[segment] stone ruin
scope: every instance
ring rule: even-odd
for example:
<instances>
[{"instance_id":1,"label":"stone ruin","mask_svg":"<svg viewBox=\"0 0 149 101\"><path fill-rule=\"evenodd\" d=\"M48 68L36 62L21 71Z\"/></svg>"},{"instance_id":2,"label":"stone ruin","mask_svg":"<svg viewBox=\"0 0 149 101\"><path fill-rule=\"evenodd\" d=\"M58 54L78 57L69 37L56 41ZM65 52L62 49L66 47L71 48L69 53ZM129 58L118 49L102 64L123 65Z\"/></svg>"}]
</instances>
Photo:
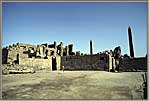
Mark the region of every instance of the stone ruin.
<instances>
[{"instance_id":1,"label":"stone ruin","mask_svg":"<svg viewBox=\"0 0 149 101\"><path fill-rule=\"evenodd\" d=\"M121 50L120 46L116 47L112 52L112 50L108 50L94 54L93 53L93 49L89 49L91 50L90 54L86 55L84 55L79 51L73 52L73 45L71 44L67 46L63 46L62 42L58 45L57 46L55 41L53 44L48 45L47 43L45 44L37 45L23 44L19 43L11 45L2 49L2 59L3 67L5 67L5 72L6 67L10 72L15 72L14 70L20 70L16 72L20 73L19 71L22 71L24 73L29 72L33 73L37 70L50 70L48 71L55 70L60 70L61 66L65 66L65 70L102 70L111 72L120 71L127 71L142 70L146 70L147 66L146 65L146 57L142 58L132 58L121 55ZM125 68L128 67L130 68Z\"/></svg>"},{"instance_id":2,"label":"stone ruin","mask_svg":"<svg viewBox=\"0 0 149 101\"><path fill-rule=\"evenodd\" d=\"M6 65L13 67L11 66L16 66L21 65L22 67L25 66L30 66L42 69L42 68L52 70L58 70L60 69L61 61L61 57L66 56L72 56L76 55L75 51L74 53L73 50L73 44L69 44L68 46L63 46L63 44L61 41L59 45L56 45L56 44L55 40L54 43L49 45L47 43L39 45L35 45L27 44L17 43L12 45L6 46L6 47L2 49L2 64L6 64L3 67L6 67ZM77 52L77 56L78 55L81 55L79 54Z\"/></svg>"},{"instance_id":3,"label":"stone ruin","mask_svg":"<svg viewBox=\"0 0 149 101\"><path fill-rule=\"evenodd\" d=\"M39 45L35 46L37 45L23 44L19 44L19 43L7 46L5 47L7 48L3 48L2 51L3 55L2 53L2 63L4 64L8 63L6 64L20 64L20 60L23 58L33 58L37 59L35 58L42 59L48 59L52 57L57 57L64 56L75 55L75 54L73 51L72 53L73 45L71 44L65 47L63 47L63 43L62 42L58 45L57 46L55 41L54 44L47 45L49 44L46 44L48 43Z\"/></svg>"},{"instance_id":4,"label":"stone ruin","mask_svg":"<svg viewBox=\"0 0 149 101\"><path fill-rule=\"evenodd\" d=\"M79 51L74 52L73 49L73 44L70 44L66 46L63 45L63 42L61 42L57 45L55 40L53 44L47 44L47 43L39 45L34 45L18 43L11 45L8 46L2 49L2 62L4 70L8 69L9 70L27 70L24 68L30 68L29 72L35 72L35 70L60 70L62 65L63 66L64 66L66 71L67 70L97 70L116 71L132 71L147 70L147 56L145 57L137 57L139 58L134 57L134 53L132 41L131 30L129 26L128 30L130 47L130 56L126 55L128 54L121 55L121 50L120 46L117 47L113 50L105 50L107 51L97 53L93 53L93 44L91 39L90 42L90 54L84 54ZM35 69L33 71L32 67L33 68Z\"/></svg>"}]
</instances>

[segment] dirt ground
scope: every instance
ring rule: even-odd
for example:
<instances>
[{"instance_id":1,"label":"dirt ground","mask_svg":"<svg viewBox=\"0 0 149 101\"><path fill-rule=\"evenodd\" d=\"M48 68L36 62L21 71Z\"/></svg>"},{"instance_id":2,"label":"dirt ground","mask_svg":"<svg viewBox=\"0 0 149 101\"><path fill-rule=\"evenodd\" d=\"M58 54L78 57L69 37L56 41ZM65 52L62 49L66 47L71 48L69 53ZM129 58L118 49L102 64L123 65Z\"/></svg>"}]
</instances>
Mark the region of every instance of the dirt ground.
<instances>
[{"instance_id":1,"label":"dirt ground","mask_svg":"<svg viewBox=\"0 0 149 101\"><path fill-rule=\"evenodd\" d=\"M60 71L54 71L48 72L44 71L40 71L33 74L17 74L3 75L2 78L3 78L2 83L2 98L5 99L142 99L143 93L141 85L142 85L143 81L141 74L144 74L144 72L128 72L114 73L103 71L65 71L64 73L60 73Z\"/></svg>"}]
</instances>

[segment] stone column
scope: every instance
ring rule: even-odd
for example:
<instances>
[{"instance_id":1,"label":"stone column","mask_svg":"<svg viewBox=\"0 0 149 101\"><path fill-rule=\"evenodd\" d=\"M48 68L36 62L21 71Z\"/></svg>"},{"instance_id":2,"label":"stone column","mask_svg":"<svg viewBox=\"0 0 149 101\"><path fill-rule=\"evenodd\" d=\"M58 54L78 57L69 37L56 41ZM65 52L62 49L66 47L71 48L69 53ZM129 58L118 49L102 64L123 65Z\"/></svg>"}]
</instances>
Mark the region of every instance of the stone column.
<instances>
[{"instance_id":1,"label":"stone column","mask_svg":"<svg viewBox=\"0 0 149 101\"><path fill-rule=\"evenodd\" d=\"M40 56L40 47L41 46L37 45L36 52L36 57L39 56Z\"/></svg>"},{"instance_id":2,"label":"stone column","mask_svg":"<svg viewBox=\"0 0 149 101\"><path fill-rule=\"evenodd\" d=\"M56 48L56 41L54 41L54 48Z\"/></svg>"},{"instance_id":3,"label":"stone column","mask_svg":"<svg viewBox=\"0 0 149 101\"><path fill-rule=\"evenodd\" d=\"M109 69L109 73L111 69L112 71L112 58L110 54L108 54L109 59L108 63Z\"/></svg>"},{"instance_id":4,"label":"stone column","mask_svg":"<svg viewBox=\"0 0 149 101\"><path fill-rule=\"evenodd\" d=\"M61 47L61 51L60 56L63 56L63 47Z\"/></svg>"},{"instance_id":5,"label":"stone column","mask_svg":"<svg viewBox=\"0 0 149 101\"><path fill-rule=\"evenodd\" d=\"M112 59L112 70L115 71L116 65L115 64L115 60L113 56Z\"/></svg>"},{"instance_id":6,"label":"stone column","mask_svg":"<svg viewBox=\"0 0 149 101\"><path fill-rule=\"evenodd\" d=\"M94 54L93 53L92 42L92 40L90 40L90 55Z\"/></svg>"},{"instance_id":7,"label":"stone column","mask_svg":"<svg viewBox=\"0 0 149 101\"><path fill-rule=\"evenodd\" d=\"M132 34L130 26L129 26L128 30L129 42L130 52L130 56L133 57L134 57L134 51L133 47Z\"/></svg>"},{"instance_id":8,"label":"stone column","mask_svg":"<svg viewBox=\"0 0 149 101\"><path fill-rule=\"evenodd\" d=\"M74 44L70 44L69 46L68 44L69 50L69 55L72 55L73 45Z\"/></svg>"},{"instance_id":9,"label":"stone column","mask_svg":"<svg viewBox=\"0 0 149 101\"><path fill-rule=\"evenodd\" d=\"M66 51L66 56L69 56L69 51L68 53L69 49L68 46L65 47Z\"/></svg>"},{"instance_id":10,"label":"stone column","mask_svg":"<svg viewBox=\"0 0 149 101\"><path fill-rule=\"evenodd\" d=\"M46 48L47 47L43 46L43 57L47 56L46 55Z\"/></svg>"},{"instance_id":11,"label":"stone column","mask_svg":"<svg viewBox=\"0 0 149 101\"><path fill-rule=\"evenodd\" d=\"M63 56L63 43L61 41L60 46L60 56Z\"/></svg>"},{"instance_id":12,"label":"stone column","mask_svg":"<svg viewBox=\"0 0 149 101\"><path fill-rule=\"evenodd\" d=\"M40 56L43 57L43 47L41 46L39 47L40 51Z\"/></svg>"},{"instance_id":13,"label":"stone column","mask_svg":"<svg viewBox=\"0 0 149 101\"><path fill-rule=\"evenodd\" d=\"M119 72L119 59L115 59L115 63L116 67L115 70Z\"/></svg>"}]
</instances>

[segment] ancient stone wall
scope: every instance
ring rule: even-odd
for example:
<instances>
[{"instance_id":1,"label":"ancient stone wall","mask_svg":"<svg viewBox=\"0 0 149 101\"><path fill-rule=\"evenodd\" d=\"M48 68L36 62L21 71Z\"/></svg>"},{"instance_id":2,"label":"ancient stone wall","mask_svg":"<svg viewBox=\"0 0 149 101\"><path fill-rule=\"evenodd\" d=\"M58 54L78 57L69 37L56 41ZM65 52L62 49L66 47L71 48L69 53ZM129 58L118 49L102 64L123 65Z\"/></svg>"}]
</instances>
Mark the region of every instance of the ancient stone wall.
<instances>
[{"instance_id":1,"label":"ancient stone wall","mask_svg":"<svg viewBox=\"0 0 149 101\"><path fill-rule=\"evenodd\" d=\"M60 43L57 47L55 41L54 44L50 45L45 44L39 45L21 44L13 44L13 45L2 49L2 63L5 64L15 64L31 66L35 66L39 67L40 66L45 68L49 68L51 71L53 66L53 70L59 70L60 68L60 66L64 65L66 70L105 70L110 71L114 66L115 68L115 60L112 54L112 51L107 51L101 52L97 54L91 55L80 55L80 51L77 51L76 54L73 54L72 50L73 45L71 44L65 47L64 49L63 44L64 43ZM130 71L147 70L147 58L143 57L137 58L126 58L126 57L120 60L120 71ZM37 47L38 45L38 49ZM48 49L47 47L48 45ZM56 61L55 59L56 57Z\"/></svg>"},{"instance_id":2,"label":"ancient stone wall","mask_svg":"<svg viewBox=\"0 0 149 101\"><path fill-rule=\"evenodd\" d=\"M138 58L125 58L120 61L120 71L136 71L143 70L147 70L147 58L145 57L140 57Z\"/></svg>"},{"instance_id":3,"label":"ancient stone wall","mask_svg":"<svg viewBox=\"0 0 149 101\"><path fill-rule=\"evenodd\" d=\"M31 66L35 67L39 67L47 69L52 70L52 57L47 58L49 59L34 58L19 58L19 65ZM58 71L60 68L61 58L62 57L58 56L56 58L56 63L57 65L56 66Z\"/></svg>"},{"instance_id":4,"label":"ancient stone wall","mask_svg":"<svg viewBox=\"0 0 149 101\"><path fill-rule=\"evenodd\" d=\"M61 65L64 65L65 66L65 70L106 70L108 71L109 62L108 57L101 55L87 55L85 56L66 56L62 57L61 61ZM134 71L147 70L147 58L143 57L139 57L141 58L124 58L121 60L120 61L120 71Z\"/></svg>"},{"instance_id":5,"label":"ancient stone wall","mask_svg":"<svg viewBox=\"0 0 149 101\"><path fill-rule=\"evenodd\" d=\"M77 56L63 56L61 59L61 65L64 65L65 66L65 70L103 70L107 68L108 68L108 61L106 56L100 55L96 54L98 55L93 55Z\"/></svg>"},{"instance_id":6,"label":"ancient stone wall","mask_svg":"<svg viewBox=\"0 0 149 101\"><path fill-rule=\"evenodd\" d=\"M20 58L19 63L19 65L31 66L36 67L42 67L47 69L52 70L52 65L51 62L52 64L52 59L51 58L47 59L43 59L31 58Z\"/></svg>"}]
</instances>

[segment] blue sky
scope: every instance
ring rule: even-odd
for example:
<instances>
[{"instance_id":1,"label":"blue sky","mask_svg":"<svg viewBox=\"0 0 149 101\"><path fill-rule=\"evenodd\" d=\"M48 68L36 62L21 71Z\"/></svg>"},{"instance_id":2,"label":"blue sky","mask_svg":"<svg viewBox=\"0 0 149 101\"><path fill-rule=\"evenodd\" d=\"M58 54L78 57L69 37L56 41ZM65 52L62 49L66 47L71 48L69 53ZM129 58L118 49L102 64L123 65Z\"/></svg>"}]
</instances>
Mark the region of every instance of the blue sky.
<instances>
[{"instance_id":1,"label":"blue sky","mask_svg":"<svg viewBox=\"0 0 149 101\"><path fill-rule=\"evenodd\" d=\"M110 50L110 49L114 50L115 47L120 46L123 54L128 54L129 56L128 35L127 30L130 25L133 33L133 36L132 34L134 46L135 56L145 56L147 48L147 3L130 3L132 2L126 3L114 3L116 2L110 3L97 2L95 3L83 3L78 2L74 3L58 2L60 3L49 2L45 3L37 2L16 2L10 3L12 2L2 3L2 46L4 46L19 42L20 43L24 43L37 44L48 43L50 44L56 41L58 45L62 41L66 45L70 44L74 44L74 51L80 51L84 53L89 53L89 41L93 39L93 52L95 53L106 50Z\"/></svg>"}]
</instances>

